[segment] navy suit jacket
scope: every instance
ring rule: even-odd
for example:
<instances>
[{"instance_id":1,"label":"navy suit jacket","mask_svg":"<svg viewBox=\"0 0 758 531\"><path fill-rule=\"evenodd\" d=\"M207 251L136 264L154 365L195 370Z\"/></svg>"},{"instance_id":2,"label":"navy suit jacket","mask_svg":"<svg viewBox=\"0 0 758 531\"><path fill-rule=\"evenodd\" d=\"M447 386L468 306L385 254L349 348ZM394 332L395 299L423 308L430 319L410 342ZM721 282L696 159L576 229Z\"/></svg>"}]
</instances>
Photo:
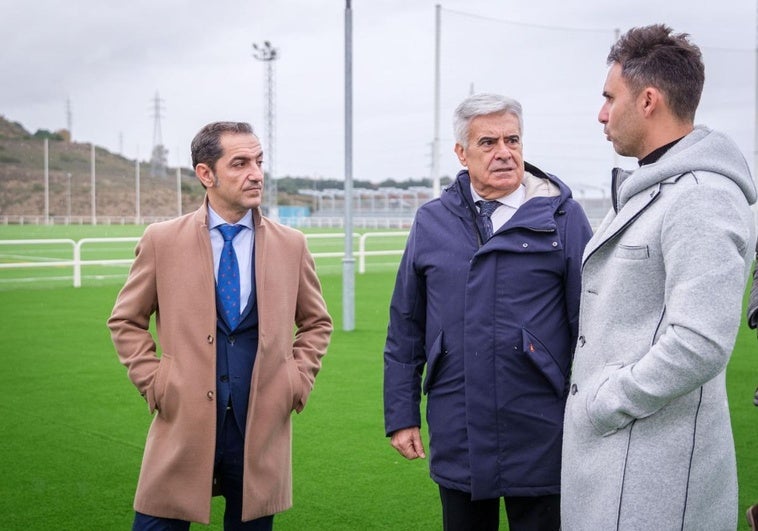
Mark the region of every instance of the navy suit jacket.
<instances>
[{"instance_id":1,"label":"navy suit jacket","mask_svg":"<svg viewBox=\"0 0 758 531\"><path fill-rule=\"evenodd\" d=\"M245 428L251 384L252 372L257 352L258 340L258 314L255 281L254 258L251 262L252 286L251 293L238 325L234 330L230 329L223 316L222 306L216 294L217 316L217 362L216 366L217 394L217 434L220 433L230 404L240 433L245 434Z\"/></svg>"}]
</instances>

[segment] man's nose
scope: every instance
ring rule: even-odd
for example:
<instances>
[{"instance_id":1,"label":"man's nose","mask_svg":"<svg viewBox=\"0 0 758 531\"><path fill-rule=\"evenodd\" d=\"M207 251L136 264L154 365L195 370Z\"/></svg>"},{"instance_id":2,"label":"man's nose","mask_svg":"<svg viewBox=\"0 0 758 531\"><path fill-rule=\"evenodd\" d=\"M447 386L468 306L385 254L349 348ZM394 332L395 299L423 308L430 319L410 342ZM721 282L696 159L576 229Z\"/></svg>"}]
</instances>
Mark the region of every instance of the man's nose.
<instances>
[{"instance_id":1,"label":"man's nose","mask_svg":"<svg viewBox=\"0 0 758 531\"><path fill-rule=\"evenodd\" d=\"M603 105L600 110L598 114L598 121L603 124L607 123L608 121L608 113L606 107L606 105Z\"/></svg>"},{"instance_id":2,"label":"man's nose","mask_svg":"<svg viewBox=\"0 0 758 531\"><path fill-rule=\"evenodd\" d=\"M257 165L253 165L251 170L247 176L247 179L253 181L262 181L264 177L264 173L262 167Z\"/></svg>"},{"instance_id":3,"label":"man's nose","mask_svg":"<svg viewBox=\"0 0 758 531\"><path fill-rule=\"evenodd\" d=\"M503 159L508 159L512 157L512 153L509 147L506 143L504 139L500 139L497 144L496 157Z\"/></svg>"}]
</instances>

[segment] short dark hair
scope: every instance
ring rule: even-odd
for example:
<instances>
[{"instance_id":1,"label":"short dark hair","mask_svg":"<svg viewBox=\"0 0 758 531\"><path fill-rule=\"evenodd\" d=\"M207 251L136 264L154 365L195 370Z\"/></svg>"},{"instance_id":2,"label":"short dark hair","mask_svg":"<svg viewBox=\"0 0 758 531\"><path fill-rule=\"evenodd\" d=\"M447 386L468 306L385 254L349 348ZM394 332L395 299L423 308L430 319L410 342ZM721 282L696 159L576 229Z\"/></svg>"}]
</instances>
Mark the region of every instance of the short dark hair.
<instances>
[{"instance_id":1,"label":"short dark hair","mask_svg":"<svg viewBox=\"0 0 758 531\"><path fill-rule=\"evenodd\" d=\"M680 119L694 122L695 113L699 104L705 80L705 69L700 48L689 40L689 35L685 33L675 34L670 27L662 24L631 28L612 46L607 59L608 64L618 63L621 67L621 72L633 93L638 93L647 86L653 86L663 93L673 114Z\"/></svg>"},{"instance_id":2,"label":"short dark hair","mask_svg":"<svg viewBox=\"0 0 758 531\"><path fill-rule=\"evenodd\" d=\"M196 135L191 143L191 155L193 168L196 168L198 164L202 163L207 164L214 172L216 163L224 153L220 142L221 135L229 133L234 134L254 134L252 126L248 123L242 122L235 122L222 121L211 123L203 127Z\"/></svg>"}]
</instances>

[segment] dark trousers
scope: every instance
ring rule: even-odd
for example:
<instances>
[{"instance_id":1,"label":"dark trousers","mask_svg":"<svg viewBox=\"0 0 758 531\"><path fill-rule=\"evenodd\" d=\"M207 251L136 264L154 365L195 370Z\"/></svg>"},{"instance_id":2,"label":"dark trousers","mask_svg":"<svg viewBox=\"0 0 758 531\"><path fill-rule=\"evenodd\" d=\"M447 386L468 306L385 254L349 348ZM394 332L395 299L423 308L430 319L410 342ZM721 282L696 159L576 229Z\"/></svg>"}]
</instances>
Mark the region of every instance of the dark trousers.
<instances>
[{"instance_id":1,"label":"dark trousers","mask_svg":"<svg viewBox=\"0 0 758 531\"><path fill-rule=\"evenodd\" d=\"M242 498L242 483L244 448L244 438L236 424L233 413L228 410L222 429L218 435L216 452L215 475L219 483L221 495L225 498L224 531L272 531L274 515L268 516L246 522L241 522ZM136 512L132 531L188 531L190 527L190 522L182 520L156 517Z\"/></svg>"},{"instance_id":2,"label":"dark trousers","mask_svg":"<svg viewBox=\"0 0 758 531\"><path fill-rule=\"evenodd\" d=\"M439 486L442 505L443 531L498 531L499 525L499 498L472 501L470 493L449 489ZM560 527L560 495L547 495L531 497L513 497L507 496L503 498L510 531L558 531Z\"/></svg>"}]
</instances>

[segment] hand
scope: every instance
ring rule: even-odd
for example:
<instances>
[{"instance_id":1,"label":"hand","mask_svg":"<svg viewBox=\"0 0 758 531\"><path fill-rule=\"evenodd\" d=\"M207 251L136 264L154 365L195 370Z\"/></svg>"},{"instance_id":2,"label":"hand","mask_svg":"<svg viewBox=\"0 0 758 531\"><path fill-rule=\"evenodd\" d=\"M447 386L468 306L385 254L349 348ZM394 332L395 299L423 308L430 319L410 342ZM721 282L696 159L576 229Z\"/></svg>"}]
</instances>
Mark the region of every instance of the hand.
<instances>
[{"instance_id":1,"label":"hand","mask_svg":"<svg viewBox=\"0 0 758 531\"><path fill-rule=\"evenodd\" d=\"M418 427L411 427L395 431L391 437L391 445L402 455L407 459L426 458L425 452L419 429Z\"/></svg>"}]
</instances>

